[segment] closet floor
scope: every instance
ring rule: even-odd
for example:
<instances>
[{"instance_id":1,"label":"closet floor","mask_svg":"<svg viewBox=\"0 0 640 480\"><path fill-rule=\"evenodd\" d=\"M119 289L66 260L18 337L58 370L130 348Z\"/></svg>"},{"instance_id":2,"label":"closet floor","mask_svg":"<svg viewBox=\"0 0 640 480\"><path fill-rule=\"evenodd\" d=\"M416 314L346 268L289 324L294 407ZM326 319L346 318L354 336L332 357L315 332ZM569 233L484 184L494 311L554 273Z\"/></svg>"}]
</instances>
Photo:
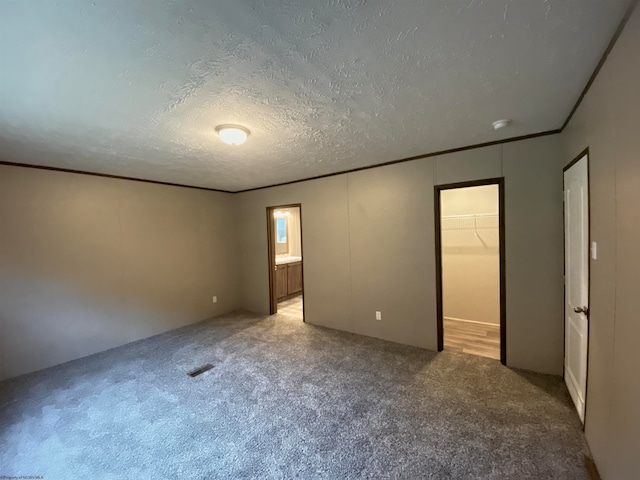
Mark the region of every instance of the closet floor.
<instances>
[{"instance_id":1,"label":"closet floor","mask_svg":"<svg viewBox=\"0 0 640 480\"><path fill-rule=\"evenodd\" d=\"M500 358L500 329L499 325L475 323L445 318L443 323L444 329L444 349L453 351L472 354L499 360Z\"/></svg>"}]
</instances>

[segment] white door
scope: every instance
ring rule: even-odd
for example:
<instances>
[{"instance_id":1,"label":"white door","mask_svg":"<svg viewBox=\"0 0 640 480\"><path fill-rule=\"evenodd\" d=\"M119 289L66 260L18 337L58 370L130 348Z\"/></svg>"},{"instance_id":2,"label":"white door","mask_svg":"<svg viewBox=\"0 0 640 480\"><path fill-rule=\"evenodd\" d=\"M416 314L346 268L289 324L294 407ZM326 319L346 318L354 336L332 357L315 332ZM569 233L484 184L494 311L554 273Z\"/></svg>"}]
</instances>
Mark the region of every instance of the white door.
<instances>
[{"instance_id":1,"label":"white door","mask_svg":"<svg viewBox=\"0 0 640 480\"><path fill-rule=\"evenodd\" d=\"M589 252L588 247L589 215L588 160L586 155L564 172L565 218L565 342L564 378L581 420L584 422L587 368L589 287Z\"/></svg>"}]
</instances>

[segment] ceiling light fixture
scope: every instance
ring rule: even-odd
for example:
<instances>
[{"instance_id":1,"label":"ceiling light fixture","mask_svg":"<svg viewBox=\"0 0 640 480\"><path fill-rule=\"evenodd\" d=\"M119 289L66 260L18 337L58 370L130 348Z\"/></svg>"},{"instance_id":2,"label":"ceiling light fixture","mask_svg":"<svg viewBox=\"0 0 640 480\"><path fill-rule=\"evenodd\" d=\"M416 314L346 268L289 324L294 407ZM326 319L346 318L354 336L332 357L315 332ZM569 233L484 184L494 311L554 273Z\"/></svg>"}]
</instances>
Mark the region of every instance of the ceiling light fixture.
<instances>
[{"instance_id":1,"label":"ceiling light fixture","mask_svg":"<svg viewBox=\"0 0 640 480\"><path fill-rule=\"evenodd\" d=\"M237 125L221 125L216 127L216 131L223 142L230 145L239 145L243 144L246 140L250 132L247 128Z\"/></svg>"},{"instance_id":2,"label":"ceiling light fixture","mask_svg":"<svg viewBox=\"0 0 640 480\"><path fill-rule=\"evenodd\" d=\"M498 130L507 127L511 122L510 120L506 119L501 119L501 120L494 121L492 125L495 130Z\"/></svg>"}]
</instances>

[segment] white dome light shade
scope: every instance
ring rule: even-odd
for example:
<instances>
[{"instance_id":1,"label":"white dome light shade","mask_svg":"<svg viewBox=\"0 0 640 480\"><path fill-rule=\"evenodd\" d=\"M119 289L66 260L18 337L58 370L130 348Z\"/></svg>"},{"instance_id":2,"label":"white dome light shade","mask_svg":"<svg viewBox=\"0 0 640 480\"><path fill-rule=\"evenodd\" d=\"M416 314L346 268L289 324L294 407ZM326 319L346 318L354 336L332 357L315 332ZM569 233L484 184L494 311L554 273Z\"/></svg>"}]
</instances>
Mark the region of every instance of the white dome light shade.
<instances>
[{"instance_id":1,"label":"white dome light shade","mask_svg":"<svg viewBox=\"0 0 640 480\"><path fill-rule=\"evenodd\" d=\"M246 140L249 134L249 130L241 126L235 125L221 125L216 127L216 131L223 142L230 145L239 145L243 144Z\"/></svg>"}]
</instances>

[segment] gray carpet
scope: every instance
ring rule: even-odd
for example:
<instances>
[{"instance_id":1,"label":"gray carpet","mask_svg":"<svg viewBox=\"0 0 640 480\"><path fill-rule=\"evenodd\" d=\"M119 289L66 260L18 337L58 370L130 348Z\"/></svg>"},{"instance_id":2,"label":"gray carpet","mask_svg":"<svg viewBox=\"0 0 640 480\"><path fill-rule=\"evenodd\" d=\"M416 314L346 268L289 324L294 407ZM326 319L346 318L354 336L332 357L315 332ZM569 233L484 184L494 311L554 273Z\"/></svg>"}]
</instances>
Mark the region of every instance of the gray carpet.
<instances>
[{"instance_id":1,"label":"gray carpet","mask_svg":"<svg viewBox=\"0 0 640 480\"><path fill-rule=\"evenodd\" d=\"M588 478L583 459L586 449L579 421L560 378L512 370L501 366L497 361L459 353L436 353L309 325L282 315L266 318L240 312L213 319L72 362L0 383L0 475L42 475L46 479L129 479L265 477L272 478L444 478L467 479ZM209 361L216 367L196 378L189 377L186 372Z\"/></svg>"}]
</instances>

